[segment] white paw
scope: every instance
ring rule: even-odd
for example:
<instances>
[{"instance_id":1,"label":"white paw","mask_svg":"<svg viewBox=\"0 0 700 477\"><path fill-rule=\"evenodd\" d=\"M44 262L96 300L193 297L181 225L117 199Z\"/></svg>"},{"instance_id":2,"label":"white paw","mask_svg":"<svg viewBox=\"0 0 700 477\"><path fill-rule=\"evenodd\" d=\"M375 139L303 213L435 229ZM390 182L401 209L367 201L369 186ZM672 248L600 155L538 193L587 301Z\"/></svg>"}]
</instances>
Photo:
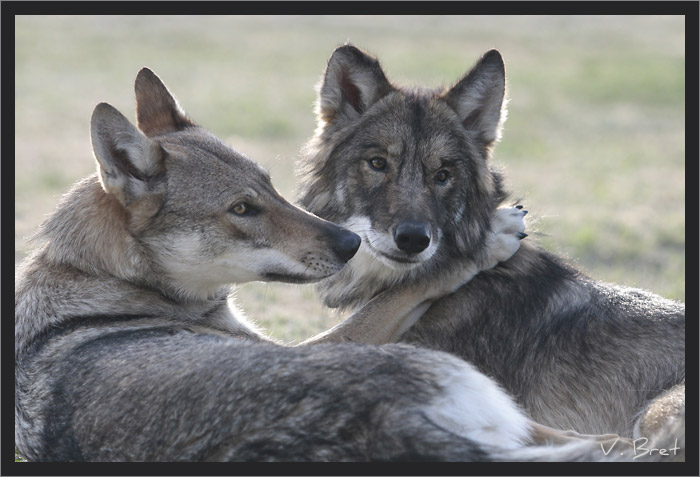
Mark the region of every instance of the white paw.
<instances>
[{"instance_id":1,"label":"white paw","mask_svg":"<svg viewBox=\"0 0 700 477\"><path fill-rule=\"evenodd\" d=\"M512 234L498 234L494 237L494 241L489 255L490 263L492 267L498 263L507 261L510 258L519 250L521 239Z\"/></svg>"},{"instance_id":2,"label":"white paw","mask_svg":"<svg viewBox=\"0 0 700 477\"><path fill-rule=\"evenodd\" d=\"M492 219L492 229L494 233L501 234L512 234L523 233L525 229L525 223L524 218L528 211L522 209L522 205L517 207L507 208L500 208L496 210Z\"/></svg>"},{"instance_id":3,"label":"white paw","mask_svg":"<svg viewBox=\"0 0 700 477\"><path fill-rule=\"evenodd\" d=\"M511 208L498 208L494 214L492 222L492 231L493 235L489 250L489 265L494 266L498 263L506 261L517 252L521 244L521 240L528 235L524 233L525 227L524 216L528 213L519 206Z\"/></svg>"}]
</instances>

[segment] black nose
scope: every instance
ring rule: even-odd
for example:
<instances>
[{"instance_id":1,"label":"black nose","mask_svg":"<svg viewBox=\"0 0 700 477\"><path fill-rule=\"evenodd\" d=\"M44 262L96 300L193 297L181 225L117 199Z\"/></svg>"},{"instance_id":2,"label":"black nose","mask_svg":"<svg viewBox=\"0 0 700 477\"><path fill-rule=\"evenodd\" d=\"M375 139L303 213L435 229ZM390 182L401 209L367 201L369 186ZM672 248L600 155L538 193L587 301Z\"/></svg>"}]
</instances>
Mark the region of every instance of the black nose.
<instances>
[{"instance_id":1,"label":"black nose","mask_svg":"<svg viewBox=\"0 0 700 477\"><path fill-rule=\"evenodd\" d=\"M430 232L425 224L413 222L403 222L398 225L394 232L394 240L399 249L410 254L416 254L421 252L427 248L430 243Z\"/></svg>"},{"instance_id":2,"label":"black nose","mask_svg":"<svg viewBox=\"0 0 700 477\"><path fill-rule=\"evenodd\" d=\"M338 258L344 262L349 261L355 254L359 248L361 241L360 237L356 234L350 231L341 228L335 235L332 247L332 249Z\"/></svg>"}]
</instances>

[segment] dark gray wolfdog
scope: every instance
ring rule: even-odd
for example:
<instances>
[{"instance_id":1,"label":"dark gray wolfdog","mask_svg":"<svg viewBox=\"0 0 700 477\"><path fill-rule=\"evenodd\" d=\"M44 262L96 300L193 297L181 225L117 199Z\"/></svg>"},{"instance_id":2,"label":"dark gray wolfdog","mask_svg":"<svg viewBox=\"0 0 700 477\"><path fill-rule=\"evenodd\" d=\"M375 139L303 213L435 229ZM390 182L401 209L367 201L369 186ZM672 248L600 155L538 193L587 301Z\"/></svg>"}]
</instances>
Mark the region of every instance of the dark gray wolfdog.
<instances>
[{"instance_id":1,"label":"dark gray wolfdog","mask_svg":"<svg viewBox=\"0 0 700 477\"><path fill-rule=\"evenodd\" d=\"M360 234L363 241L358 253L341 272L321 282L318 288L327 306L353 309L367 302L379 292L411 283L442 280L443 272L452 268L457 257L478 257L490 230L493 211L509 200L501 175L488 161L505 119L505 67L499 51L491 50L453 87L432 90L399 87L388 81L376 58L350 45L343 45L332 54L319 85L316 132L301 153L301 203L308 211ZM462 357L502 385L534 421L557 428L589 433L611 432L644 439L664 425L685 428L685 305L644 291L594 281L557 257L531 244L524 244L510 260L480 274L453 294L436 300L425 314L398 340Z\"/></svg>"},{"instance_id":2,"label":"dark gray wolfdog","mask_svg":"<svg viewBox=\"0 0 700 477\"><path fill-rule=\"evenodd\" d=\"M229 305L229 284L255 280L277 280L301 283L323 279L340 270L361 245L358 236L289 204L274 189L265 170L188 119L159 78L145 68L136 76L137 128L112 106L101 102L92 113L91 134L98 172L77 183L38 232L39 247L17 270L15 292L15 439L18 449L31 461L214 461L578 460L603 458L600 445L615 436L584 438L547 430L527 419L506 393L473 366L450 354L402 344L332 343L345 340L388 341L427 300L444 295L517 251L522 233L522 211L511 209L493 219L504 227L489 233L488 254L463 260L450 279L393 289L379 295L341 325L294 348L274 343L246 323ZM557 446L535 445L556 440Z\"/></svg>"}]
</instances>

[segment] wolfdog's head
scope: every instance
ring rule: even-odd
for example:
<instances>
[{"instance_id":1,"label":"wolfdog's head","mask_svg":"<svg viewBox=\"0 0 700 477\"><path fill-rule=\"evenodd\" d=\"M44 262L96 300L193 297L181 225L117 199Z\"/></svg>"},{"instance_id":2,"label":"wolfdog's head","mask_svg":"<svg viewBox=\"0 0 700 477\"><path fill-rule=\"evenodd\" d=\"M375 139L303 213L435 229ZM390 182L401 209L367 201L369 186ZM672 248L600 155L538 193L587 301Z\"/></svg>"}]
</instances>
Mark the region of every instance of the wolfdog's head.
<instances>
[{"instance_id":1,"label":"wolfdog's head","mask_svg":"<svg viewBox=\"0 0 700 477\"><path fill-rule=\"evenodd\" d=\"M493 145L498 140L505 115L505 73L502 58L496 50L488 51L465 77L452 87L433 90L399 88L387 80L377 60L350 44L334 50L320 84L316 111L318 125L315 135L302 151L301 169L302 181L301 203L310 211L328 220L344 225L362 236L363 243L357 256L350 262L353 267L330 282L355 281L352 288L361 289L374 277L386 285L408 276L416 276L456 256L477 255L489 228L489 217L504 198L499 175L491 171L487 163ZM329 305L342 303L344 298L325 296ZM340 286L326 293L339 293Z\"/></svg>"},{"instance_id":2,"label":"wolfdog's head","mask_svg":"<svg viewBox=\"0 0 700 477\"><path fill-rule=\"evenodd\" d=\"M357 235L318 218L290 204L276 192L267 173L256 163L223 143L210 133L187 118L165 86L153 72L144 68L139 73L135 81L138 129L113 107L105 103L99 104L92 115L91 130L94 154L97 160L100 184L111 200L113 216L103 220L121 220L132 239L131 243L152 266L149 275L161 287L178 296L202 297L211 295L224 285L254 280L274 280L300 283L318 280L338 271L354 255L361 241Z\"/></svg>"}]
</instances>

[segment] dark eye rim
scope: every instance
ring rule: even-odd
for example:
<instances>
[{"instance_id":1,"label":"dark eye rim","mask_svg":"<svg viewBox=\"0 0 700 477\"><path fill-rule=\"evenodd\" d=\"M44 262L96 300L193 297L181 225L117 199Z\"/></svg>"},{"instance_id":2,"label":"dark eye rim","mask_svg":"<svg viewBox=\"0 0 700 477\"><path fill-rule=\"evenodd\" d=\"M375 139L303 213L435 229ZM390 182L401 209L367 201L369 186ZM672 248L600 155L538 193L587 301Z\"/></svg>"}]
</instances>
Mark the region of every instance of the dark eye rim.
<instances>
[{"instance_id":1,"label":"dark eye rim","mask_svg":"<svg viewBox=\"0 0 700 477\"><path fill-rule=\"evenodd\" d=\"M378 156L374 156L368 160L368 163L373 170L378 171L385 171L387 167L387 162L385 158ZM375 165L374 161L379 161L381 162L381 166L379 166Z\"/></svg>"},{"instance_id":2,"label":"dark eye rim","mask_svg":"<svg viewBox=\"0 0 700 477\"><path fill-rule=\"evenodd\" d=\"M443 184L447 183L450 178L450 173L447 169L442 169L435 174L434 178L435 182L439 184ZM441 179L439 177L442 175L445 177Z\"/></svg>"}]
</instances>

